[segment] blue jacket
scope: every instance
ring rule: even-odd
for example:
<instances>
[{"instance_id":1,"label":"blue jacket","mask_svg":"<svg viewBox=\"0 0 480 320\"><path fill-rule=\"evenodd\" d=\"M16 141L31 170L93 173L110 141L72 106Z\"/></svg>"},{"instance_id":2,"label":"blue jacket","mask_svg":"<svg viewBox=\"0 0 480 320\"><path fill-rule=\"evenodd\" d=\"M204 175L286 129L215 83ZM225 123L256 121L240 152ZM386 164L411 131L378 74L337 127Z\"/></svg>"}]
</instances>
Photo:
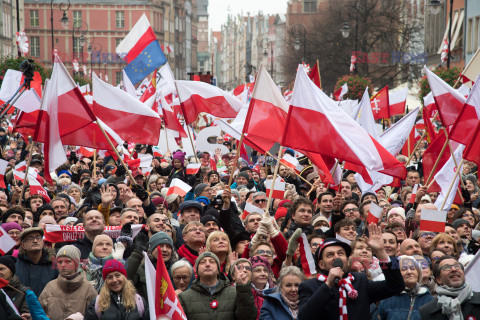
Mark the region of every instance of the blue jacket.
<instances>
[{"instance_id":1,"label":"blue jacket","mask_svg":"<svg viewBox=\"0 0 480 320\"><path fill-rule=\"evenodd\" d=\"M16 265L16 273L22 284L27 287L31 288L34 293L38 296L40 295L47 283L54 279L58 277L58 268L53 268L52 263L49 257L47 250L43 249L42 256L38 263L34 264L27 255L20 253L17 260Z\"/></svg>"},{"instance_id":2,"label":"blue jacket","mask_svg":"<svg viewBox=\"0 0 480 320\"><path fill-rule=\"evenodd\" d=\"M280 292L276 292L276 288L271 288L264 291L264 301L262 306L260 315L259 320L294 320L293 316L288 307L281 297Z\"/></svg>"},{"instance_id":3,"label":"blue jacket","mask_svg":"<svg viewBox=\"0 0 480 320\"><path fill-rule=\"evenodd\" d=\"M380 319L385 320L422 320L419 310L422 306L434 299L429 292L425 287L421 287L418 295L413 297L408 294L404 292L389 298L381 301L378 307L378 311Z\"/></svg>"}]
</instances>

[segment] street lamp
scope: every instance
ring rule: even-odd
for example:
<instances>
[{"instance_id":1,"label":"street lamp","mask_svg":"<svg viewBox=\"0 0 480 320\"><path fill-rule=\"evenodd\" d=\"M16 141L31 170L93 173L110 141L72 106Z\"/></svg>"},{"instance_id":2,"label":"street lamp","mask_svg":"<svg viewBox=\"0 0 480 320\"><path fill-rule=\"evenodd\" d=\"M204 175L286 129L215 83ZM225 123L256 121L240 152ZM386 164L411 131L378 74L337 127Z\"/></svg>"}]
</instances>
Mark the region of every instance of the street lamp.
<instances>
[{"instance_id":1,"label":"street lamp","mask_svg":"<svg viewBox=\"0 0 480 320\"><path fill-rule=\"evenodd\" d=\"M83 48L86 42L85 35L87 33L88 33L89 28L88 24L84 21L83 20L77 21L74 20L72 27L72 61L74 60L75 56L75 33L76 31L80 32L79 45L80 45L79 52L81 51L82 59L82 63L83 61ZM85 25L85 29L81 30L84 25Z\"/></svg>"},{"instance_id":2,"label":"street lamp","mask_svg":"<svg viewBox=\"0 0 480 320\"><path fill-rule=\"evenodd\" d=\"M59 9L63 11L63 15L60 21L62 23L62 27L67 30L69 21L68 17L66 13L70 7L70 1L68 0L67 1L66 3L62 1L58 5ZM50 18L51 26L51 44L52 64L54 60L54 36L53 15L53 4L54 0L51 0L51 14Z\"/></svg>"},{"instance_id":3,"label":"street lamp","mask_svg":"<svg viewBox=\"0 0 480 320\"><path fill-rule=\"evenodd\" d=\"M98 54L99 58L102 51L102 46L100 43L94 42L93 41L94 39L92 38L91 42L90 40L87 47L87 51L90 56L90 62L91 68L89 69L93 69L93 52L95 52ZM100 74L100 58L99 60L99 67L98 71Z\"/></svg>"},{"instance_id":4,"label":"street lamp","mask_svg":"<svg viewBox=\"0 0 480 320\"><path fill-rule=\"evenodd\" d=\"M292 27L290 31L292 36L295 38L294 46L295 50L299 50L300 48L300 39L304 40L303 41L303 55L302 62L305 63L306 59L306 29L303 25L299 24L297 24Z\"/></svg>"},{"instance_id":5,"label":"street lamp","mask_svg":"<svg viewBox=\"0 0 480 320\"><path fill-rule=\"evenodd\" d=\"M429 12L433 15L437 15L441 12L442 6L440 0L430 0L430 2L428 5Z\"/></svg>"},{"instance_id":6,"label":"street lamp","mask_svg":"<svg viewBox=\"0 0 480 320\"><path fill-rule=\"evenodd\" d=\"M342 33L343 38L348 38L350 33L350 29L348 25L348 22L344 22L344 24L342 28L341 30L340 28L340 32Z\"/></svg>"},{"instance_id":7,"label":"street lamp","mask_svg":"<svg viewBox=\"0 0 480 320\"><path fill-rule=\"evenodd\" d=\"M353 5L345 5L341 8L340 13L340 17L343 22L344 22L343 27L339 30L341 33L343 38L348 38L350 34L350 28L347 23L353 19L355 19L355 32L354 53L358 52L358 39L359 17L359 9L357 5L357 0L355 0L355 4ZM346 11L351 8L355 13L353 16L350 11ZM356 64L353 73L356 74L357 72ZM343 17L342 19L342 14L346 15L348 16L344 19Z\"/></svg>"}]
</instances>

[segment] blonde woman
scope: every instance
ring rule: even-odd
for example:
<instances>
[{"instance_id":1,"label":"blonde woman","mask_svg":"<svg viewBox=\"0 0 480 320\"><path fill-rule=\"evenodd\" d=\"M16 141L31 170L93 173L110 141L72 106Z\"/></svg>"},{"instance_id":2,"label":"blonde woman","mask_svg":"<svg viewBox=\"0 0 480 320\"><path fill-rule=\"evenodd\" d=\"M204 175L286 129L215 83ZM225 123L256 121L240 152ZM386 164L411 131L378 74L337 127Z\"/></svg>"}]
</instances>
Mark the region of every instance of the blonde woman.
<instances>
[{"instance_id":1,"label":"blonde woman","mask_svg":"<svg viewBox=\"0 0 480 320\"><path fill-rule=\"evenodd\" d=\"M147 303L141 296L136 293L134 285L126 277L126 270L122 263L113 259L107 261L103 269L103 277L105 282L98 297L91 302L87 308L84 320L148 320L150 317Z\"/></svg>"},{"instance_id":2,"label":"blonde woman","mask_svg":"<svg viewBox=\"0 0 480 320\"><path fill-rule=\"evenodd\" d=\"M226 233L222 231L214 231L208 236L206 243L206 251L214 253L218 258L220 262L221 271L226 275L229 269L231 264L230 257L232 251L229 239Z\"/></svg>"}]
</instances>

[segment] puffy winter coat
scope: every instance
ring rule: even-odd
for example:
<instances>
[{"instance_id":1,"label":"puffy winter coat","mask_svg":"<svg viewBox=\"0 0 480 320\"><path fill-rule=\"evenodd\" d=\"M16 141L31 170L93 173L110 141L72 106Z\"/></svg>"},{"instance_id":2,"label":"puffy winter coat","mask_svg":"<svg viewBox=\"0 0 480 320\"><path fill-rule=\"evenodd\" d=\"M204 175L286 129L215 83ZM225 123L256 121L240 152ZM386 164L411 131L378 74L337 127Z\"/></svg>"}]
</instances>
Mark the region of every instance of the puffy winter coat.
<instances>
[{"instance_id":1,"label":"puffy winter coat","mask_svg":"<svg viewBox=\"0 0 480 320\"><path fill-rule=\"evenodd\" d=\"M93 299L88 306L87 310L85 314L84 320L148 320L150 319L148 306L145 299L141 298L144 310L140 313L138 309L137 305L133 311L127 312L123 306L121 302L118 295L112 292L111 295L111 302L110 306L107 310L100 312L100 316L96 316L95 307L96 299Z\"/></svg>"},{"instance_id":2,"label":"puffy winter coat","mask_svg":"<svg viewBox=\"0 0 480 320\"><path fill-rule=\"evenodd\" d=\"M405 292L399 294L381 301L378 307L378 311L380 319L385 320L420 320L421 316L419 310L422 306L434 299L425 287L420 287L419 293L417 295L413 296Z\"/></svg>"},{"instance_id":3,"label":"puffy winter coat","mask_svg":"<svg viewBox=\"0 0 480 320\"><path fill-rule=\"evenodd\" d=\"M47 250L43 249L42 256L38 263L34 264L27 255L20 253L17 260L16 265L16 274L19 278L21 283L26 286L32 289L32 290L38 297L49 281L55 279L58 275L58 271L56 268L52 268L52 264L50 259L50 255Z\"/></svg>"},{"instance_id":4,"label":"puffy winter coat","mask_svg":"<svg viewBox=\"0 0 480 320\"><path fill-rule=\"evenodd\" d=\"M212 296L209 291L201 285L197 278L193 283L191 288L179 294L178 298L186 315L189 320L232 320L236 319L240 320L256 320L257 312L255 305L251 288L251 284L232 286L228 280L219 279L218 285Z\"/></svg>"},{"instance_id":5,"label":"puffy winter coat","mask_svg":"<svg viewBox=\"0 0 480 320\"><path fill-rule=\"evenodd\" d=\"M86 280L81 272L78 272L69 279L61 275L56 279L49 282L39 297L39 300L48 317L52 320L63 320L73 313L80 312L83 316L87 307L91 300L95 298L97 294L91 283Z\"/></svg>"}]
</instances>

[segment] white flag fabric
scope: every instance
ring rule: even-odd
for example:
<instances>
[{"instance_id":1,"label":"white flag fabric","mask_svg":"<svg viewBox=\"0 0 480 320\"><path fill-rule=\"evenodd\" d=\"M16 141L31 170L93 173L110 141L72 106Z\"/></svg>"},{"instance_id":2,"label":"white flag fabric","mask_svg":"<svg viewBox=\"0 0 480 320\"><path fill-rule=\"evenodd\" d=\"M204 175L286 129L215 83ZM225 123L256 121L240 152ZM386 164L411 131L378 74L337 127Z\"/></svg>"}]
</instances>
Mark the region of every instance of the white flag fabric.
<instances>
[{"instance_id":1,"label":"white flag fabric","mask_svg":"<svg viewBox=\"0 0 480 320\"><path fill-rule=\"evenodd\" d=\"M146 282L148 303L149 309L150 319L156 319L155 299L156 287L155 288L156 280L156 270L146 252L143 252L145 264L145 272Z\"/></svg>"},{"instance_id":2,"label":"white flag fabric","mask_svg":"<svg viewBox=\"0 0 480 320\"><path fill-rule=\"evenodd\" d=\"M446 210L448 211L453 203L455 196L457 192L459 181L459 177L461 173L457 175L456 174L456 169L455 163L451 155L449 159L445 164L437 173L434 177L435 180L441 189L436 201L435 204L438 210ZM457 164L461 162L463 153L465 146L460 144L455 151L454 154ZM448 194L447 193L455 175L456 175L456 179L453 186ZM447 199L442 209L442 204L446 197ZM461 172L463 171L463 165L460 169Z\"/></svg>"},{"instance_id":3,"label":"white flag fabric","mask_svg":"<svg viewBox=\"0 0 480 320\"><path fill-rule=\"evenodd\" d=\"M373 114L367 87L365 91L359 104L359 109L357 114L355 118L356 122L368 132L375 140L379 141L379 135L376 129L375 122Z\"/></svg>"},{"instance_id":4,"label":"white flag fabric","mask_svg":"<svg viewBox=\"0 0 480 320\"><path fill-rule=\"evenodd\" d=\"M473 259L467 266L465 270L465 278L466 282L470 284L473 291L476 292L480 292L480 260L479 262L480 256L480 249L475 255Z\"/></svg>"},{"instance_id":5,"label":"white flag fabric","mask_svg":"<svg viewBox=\"0 0 480 320\"><path fill-rule=\"evenodd\" d=\"M0 255L4 255L8 252L16 245L16 241L13 240L4 229L0 226Z\"/></svg>"}]
</instances>

